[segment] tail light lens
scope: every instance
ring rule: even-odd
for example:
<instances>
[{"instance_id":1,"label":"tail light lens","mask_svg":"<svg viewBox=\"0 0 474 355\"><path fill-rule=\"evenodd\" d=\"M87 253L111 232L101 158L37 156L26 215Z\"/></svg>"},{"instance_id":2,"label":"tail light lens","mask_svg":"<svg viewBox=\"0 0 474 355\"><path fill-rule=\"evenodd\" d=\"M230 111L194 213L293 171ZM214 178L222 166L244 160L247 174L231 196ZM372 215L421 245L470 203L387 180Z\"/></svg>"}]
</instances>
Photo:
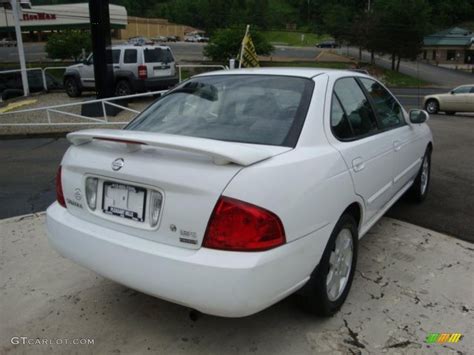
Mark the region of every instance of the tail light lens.
<instances>
[{"instance_id":1,"label":"tail light lens","mask_svg":"<svg viewBox=\"0 0 474 355\"><path fill-rule=\"evenodd\" d=\"M139 79L146 79L147 77L147 69L146 65L139 65L138 68L138 75Z\"/></svg>"},{"instance_id":2,"label":"tail light lens","mask_svg":"<svg viewBox=\"0 0 474 355\"><path fill-rule=\"evenodd\" d=\"M96 209L97 199L98 178L88 177L86 180L86 188L85 188L87 204L91 210L95 210Z\"/></svg>"},{"instance_id":3,"label":"tail light lens","mask_svg":"<svg viewBox=\"0 0 474 355\"><path fill-rule=\"evenodd\" d=\"M206 233L203 243L204 247L216 249L238 251L261 251L270 249L281 245L285 243L285 234L283 226L279 218L274 213L259 207L242 201L227 197L221 197L215 207L207 227Z\"/></svg>"},{"instance_id":4,"label":"tail light lens","mask_svg":"<svg viewBox=\"0 0 474 355\"><path fill-rule=\"evenodd\" d=\"M57 201L62 207L66 208L66 205L62 187L62 168L60 165L59 167L56 174L56 197Z\"/></svg>"},{"instance_id":5,"label":"tail light lens","mask_svg":"<svg viewBox=\"0 0 474 355\"><path fill-rule=\"evenodd\" d=\"M159 218L162 204L162 197L161 193L154 191L152 191L150 197L150 223L151 227L155 227L158 223Z\"/></svg>"}]
</instances>

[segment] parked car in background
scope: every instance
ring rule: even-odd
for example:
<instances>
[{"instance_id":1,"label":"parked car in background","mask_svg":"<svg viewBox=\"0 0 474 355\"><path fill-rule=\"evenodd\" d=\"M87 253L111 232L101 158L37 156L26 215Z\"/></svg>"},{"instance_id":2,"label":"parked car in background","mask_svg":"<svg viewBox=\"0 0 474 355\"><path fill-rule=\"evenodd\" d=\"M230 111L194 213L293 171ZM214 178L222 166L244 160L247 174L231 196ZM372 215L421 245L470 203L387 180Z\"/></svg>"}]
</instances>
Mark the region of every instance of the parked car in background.
<instances>
[{"instance_id":1,"label":"parked car in background","mask_svg":"<svg viewBox=\"0 0 474 355\"><path fill-rule=\"evenodd\" d=\"M17 42L15 40L11 40L6 38L4 38L0 40L0 47L15 47L17 46Z\"/></svg>"},{"instance_id":2,"label":"parked car in background","mask_svg":"<svg viewBox=\"0 0 474 355\"><path fill-rule=\"evenodd\" d=\"M327 40L322 42L321 42L317 44L316 45L317 48L338 48L339 46L336 41L332 40Z\"/></svg>"},{"instance_id":3,"label":"parked car in background","mask_svg":"<svg viewBox=\"0 0 474 355\"><path fill-rule=\"evenodd\" d=\"M168 46L148 45L140 46L127 44L129 45L118 45L112 47L112 55L114 75L115 95L122 96L138 92L151 91L172 87L178 83L178 79L176 69L176 62L172 52ZM92 53L84 62L70 66L66 70L64 74L64 87L68 95L72 97L80 96L82 91L93 90L95 86L93 59Z\"/></svg>"},{"instance_id":4,"label":"parked car in background","mask_svg":"<svg viewBox=\"0 0 474 355\"><path fill-rule=\"evenodd\" d=\"M184 37L184 41L187 42L199 42L199 36L194 34L192 35L185 35Z\"/></svg>"},{"instance_id":5,"label":"parked car in background","mask_svg":"<svg viewBox=\"0 0 474 355\"><path fill-rule=\"evenodd\" d=\"M209 37L204 36L200 35L197 35L198 42L209 42Z\"/></svg>"},{"instance_id":6,"label":"parked car in background","mask_svg":"<svg viewBox=\"0 0 474 355\"><path fill-rule=\"evenodd\" d=\"M152 38L152 41L155 43L161 43L168 42L168 37L166 36L159 36Z\"/></svg>"},{"instance_id":7,"label":"parked car in background","mask_svg":"<svg viewBox=\"0 0 474 355\"><path fill-rule=\"evenodd\" d=\"M148 45L152 45L154 44L153 40L150 39L145 37L137 36L139 37L132 37L128 39L128 43L134 45L141 46Z\"/></svg>"},{"instance_id":8,"label":"parked car in background","mask_svg":"<svg viewBox=\"0 0 474 355\"><path fill-rule=\"evenodd\" d=\"M424 97L424 103L423 105L430 114L435 114L441 111L449 115L453 115L457 112L474 112L474 84L469 85L462 85L452 90L448 93L429 95Z\"/></svg>"},{"instance_id":9,"label":"parked car in background","mask_svg":"<svg viewBox=\"0 0 474 355\"><path fill-rule=\"evenodd\" d=\"M253 314L296 292L310 312L328 317L338 311L348 295L356 267L359 240L406 191L419 203L429 194L432 137L425 110L411 110L408 114L395 97L375 78L356 72L307 68L260 68L206 73L191 78L154 102L122 130L88 130L69 133L68 138L72 145L63 158L57 174L57 201L47 209L47 226L51 243L64 256L128 287L213 315L239 317Z\"/></svg>"},{"instance_id":10,"label":"parked car in background","mask_svg":"<svg viewBox=\"0 0 474 355\"><path fill-rule=\"evenodd\" d=\"M168 42L175 42L179 41L179 36L168 36L167 39Z\"/></svg>"}]
</instances>

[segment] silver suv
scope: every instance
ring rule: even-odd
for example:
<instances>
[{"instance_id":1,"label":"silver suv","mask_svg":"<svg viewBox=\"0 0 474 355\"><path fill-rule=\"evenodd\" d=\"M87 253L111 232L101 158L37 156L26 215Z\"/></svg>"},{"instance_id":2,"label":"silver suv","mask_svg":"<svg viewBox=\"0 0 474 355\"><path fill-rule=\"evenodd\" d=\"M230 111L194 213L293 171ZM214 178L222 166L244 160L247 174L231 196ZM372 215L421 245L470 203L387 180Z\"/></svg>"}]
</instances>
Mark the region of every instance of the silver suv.
<instances>
[{"instance_id":1,"label":"silver suv","mask_svg":"<svg viewBox=\"0 0 474 355\"><path fill-rule=\"evenodd\" d=\"M176 71L176 63L171 50L168 46L161 46L151 45L139 46L127 44L123 45L112 46L112 55L114 74L115 95L120 96L132 94L136 92L154 91L171 87L178 83L178 79ZM71 97L76 97L81 95L82 91L90 90L94 90L95 84L93 57L91 53L88 58L81 63L69 66L64 73L64 87L67 94Z\"/></svg>"}]
</instances>

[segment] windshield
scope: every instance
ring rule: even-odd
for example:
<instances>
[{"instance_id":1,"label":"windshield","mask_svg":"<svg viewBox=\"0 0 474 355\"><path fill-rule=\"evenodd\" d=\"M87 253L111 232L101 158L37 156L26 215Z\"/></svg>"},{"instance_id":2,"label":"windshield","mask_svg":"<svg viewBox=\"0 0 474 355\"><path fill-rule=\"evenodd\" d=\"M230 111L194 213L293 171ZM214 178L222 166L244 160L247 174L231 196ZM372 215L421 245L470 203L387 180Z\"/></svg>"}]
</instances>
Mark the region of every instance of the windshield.
<instances>
[{"instance_id":1,"label":"windshield","mask_svg":"<svg viewBox=\"0 0 474 355\"><path fill-rule=\"evenodd\" d=\"M128 125L125 129L152 132L156 132L237 142L294 147L301 131L309 104L314 84L312 80L296 77L261 75L219 75L199 77L189 80L159 99Z\"/></svg>"}]
</instances>

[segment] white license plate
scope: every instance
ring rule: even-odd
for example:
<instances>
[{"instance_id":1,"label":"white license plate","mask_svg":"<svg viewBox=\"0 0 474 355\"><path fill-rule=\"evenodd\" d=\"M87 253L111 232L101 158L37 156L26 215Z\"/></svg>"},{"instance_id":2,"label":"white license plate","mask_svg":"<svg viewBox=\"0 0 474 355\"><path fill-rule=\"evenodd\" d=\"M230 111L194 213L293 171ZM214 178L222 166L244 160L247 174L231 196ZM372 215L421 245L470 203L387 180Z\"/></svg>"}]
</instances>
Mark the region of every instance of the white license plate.
<instances>
[{"instance_id":1,"label":"white license plate","mask_svg":"<svg viewBox=\"0 0 474 355\"><path fill-rule=\"evenodd\" d=\"M136 221L143 222L145 213L146 189L138 187L112 182L104 182L103 189L103 202L102 209L104 213Z\"/></svg>"}]
</instances>

